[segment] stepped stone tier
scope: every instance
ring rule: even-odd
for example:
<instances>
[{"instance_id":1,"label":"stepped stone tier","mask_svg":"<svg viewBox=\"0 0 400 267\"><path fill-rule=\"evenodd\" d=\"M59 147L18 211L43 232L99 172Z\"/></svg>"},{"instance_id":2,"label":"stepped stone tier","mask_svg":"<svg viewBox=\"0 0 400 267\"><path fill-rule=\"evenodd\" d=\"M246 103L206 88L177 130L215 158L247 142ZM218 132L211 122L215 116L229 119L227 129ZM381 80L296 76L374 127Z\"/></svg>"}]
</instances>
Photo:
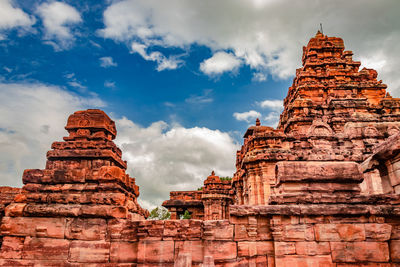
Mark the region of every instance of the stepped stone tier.
<instances>
[{"instance_id":1,"label":"stepped stone tier","mask_svg":"<svg viewBox=\"0 0 400 267\"><path fill-rule=\"evenodd\" d=\"M66 128L70 135L61 142L55 142L47 155L48 161L44 170L25 170L23 177L24 187L20 189L4 188L0 190L1 232L0 266L227 266L336 266L400 266L400 99L392 98L386 91L386 85L377 80L377 72L370 69L359 70L360 62L352 61L352 52L344 50L343 40L336 37L328 37L318 32L303 49L303 66L298 70L284 102L284 109L277 129L261 125L260 119L246 131L242 148L237 152L236 169L232 180L221 179L213 172L205 181L201 190L171 192L170 199L162 204L171 211L171 220L159 221L144 220L149 213L138 205L139 189L134 180L126 174L126 163L121 158L121 152L112 141L116 135L115 123L101 110L79 111L70 116ZM190 211L192 219L177 220L186 210Z\"/></svg>"}]
</instances>

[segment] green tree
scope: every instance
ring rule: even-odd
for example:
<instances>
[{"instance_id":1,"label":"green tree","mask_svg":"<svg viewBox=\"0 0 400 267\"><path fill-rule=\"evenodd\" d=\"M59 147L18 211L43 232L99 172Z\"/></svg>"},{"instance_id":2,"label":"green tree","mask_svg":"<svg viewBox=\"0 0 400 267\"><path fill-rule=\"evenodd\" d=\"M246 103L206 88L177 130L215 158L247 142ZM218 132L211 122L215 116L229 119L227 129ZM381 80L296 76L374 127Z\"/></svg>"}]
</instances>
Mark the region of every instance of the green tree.
<instances>
[{"instance_id":1,"label":"green tree","mask_svg":"<svg viewBox=\"0 0 400 267\"><path fill-rule=\"evenodd\" d=\"M170 214L168 210L166 208L162 207L156 207L150 212L150 216L146 219L151 220L166 220L170 219Z\"/></svg>"},{"instance_id":2,"label":"green tree","mask_svg":"<svg viewBox=\"0 0 400 267\"><path fill-rule=\"evenodd\" d=\"M188 210L186 210L181 219L191 219L191 216Z\"/></svg>"}]
</instances>

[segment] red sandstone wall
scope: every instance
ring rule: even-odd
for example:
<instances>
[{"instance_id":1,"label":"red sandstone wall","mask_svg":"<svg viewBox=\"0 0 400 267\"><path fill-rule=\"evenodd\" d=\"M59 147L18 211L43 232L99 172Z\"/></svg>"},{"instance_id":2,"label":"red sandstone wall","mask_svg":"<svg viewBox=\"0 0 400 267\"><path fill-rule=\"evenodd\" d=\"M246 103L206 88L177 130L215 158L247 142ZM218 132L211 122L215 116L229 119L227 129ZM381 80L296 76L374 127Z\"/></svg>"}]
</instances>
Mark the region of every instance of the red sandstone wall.
<instances>
[{"instance_id":1,"label":"red sandstone wall","mask_svg":"<svg viewBox=\"0 0 400 267\"><path fill-rule=\"evenodd\" d=\"M2 187L0 187L0 204L3 205L7 205L12 202L16 194L20 193L21 189L20 188L16 188L4 186Z\"/></svg>"},{"instance_id":2,"label":"red sandstone wall","mask_svg":"<svg viewBox=\"0 0 400 267\"><path fill-rule=\"evenodd\" d=\"M356 210L353 215L265 215L273 212L264 207L235 206L232 211L234 215L228 220L211 221L189 220L151 221L129 221L121 219L83 218L32 218L28 221L15 217L10 213L3 219L2 233L6 234L0 256L0 265L5 266L62 266L121 266L185 266L249 266L362 266L397 266L400 262L400 215L381 216L361 214ZM274 213L286 213L283 209Z\"/></svg>"},{"instance_id":3,"label":"red sandstone wall","mask_svg":"<svg viewBox=\"0 0 400 267\"><path fill-rule=\"evenodd\" d=\"M20 188L16 188L4 186L5 187L0 187L0 220L3 218L4 214L5 207L11 203L14 199L15 196L20 193L21 189ZM0 248L1 246L3 237L0 234Z\"/></svg>"}]
</instances>

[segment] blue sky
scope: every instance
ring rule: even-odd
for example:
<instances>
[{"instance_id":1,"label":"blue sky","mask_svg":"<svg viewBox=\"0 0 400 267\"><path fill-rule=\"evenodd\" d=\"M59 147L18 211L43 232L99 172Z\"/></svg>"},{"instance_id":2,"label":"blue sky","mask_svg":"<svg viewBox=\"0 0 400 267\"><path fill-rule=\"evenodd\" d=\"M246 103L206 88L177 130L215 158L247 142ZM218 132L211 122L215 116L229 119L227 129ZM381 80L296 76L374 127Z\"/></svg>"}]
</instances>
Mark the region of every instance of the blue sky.
<instances>
[{"instance_id":1,"label":"blue sky","mask_svg":"<svg viewBox=\"0 0 400 267\"><path fill-rule=\"evenodd\" d=\"M157 120L176 122L187 127L198 126L232 132L244 132L248 125L247 121L239 121L232 116L233 112L244 112L254 108L254 102L269 99L283 99L291 82L291 77L284 79L274 80L265 73L266 80L259 82L253 80L253 74L257 72L244 65L232 72L228 71L215 75L207 75L198 68L202 62L212 56L213 52L209 47L193 43L182 48L167 48L159 46L151 46L148 53L159 51L166 57L177 54L182 62L180 68L157 71L157 62L147 61L137 53L132 53L127 42L118 42L102 37L98 31L104 28L102 21L102 14L108 6L106 2L89 7L70 0L69 4L81 13L82 22L76 23L70 32L76 32L72 46L65 48L55 48L48 41L57 43L57 39L43 40L46 31L39 17L34 25L34 32L25 33L10 31L7 36L10 41L1 43L1 58L2 67L0 74L7 82L36 81L46 84L57 85L77 95L97 94L102 100L107 100L107 104L103 109L108 113L123 115L140 124L146 126ZM39 4L31 5L32 1L19 1L17 5L34 15ZM271 122L273 126L277 120ZM105 64L100 64L105 60Z\"/></svg>"},{"instance_id":2,"label":"blue sky","mask_svg":"<svg viewBox=\"0 0 400 267\"><path fill-rule=\"evenodd\" d=\"M347 49L354 50L356 60L361 60L363 66L375 68L394 96L399 96L400 82L398 71L400 64L400 21L397 13L400 8L399 1L307 1L307 5L302 2L267 0L203 1L162 0L86 1L24 1L0 0L0 135L0 179L4 185L21 186L21 175L24 168L44 168L45 155L52 141L59 140L66 134L63 128L68 115L76 110L99 107L116 120L119 134L116 142L122 149L129 166L128 172L136 178L141 190L142 205L152 207L168 197L170 190L185 190L201 186L203 179L213 170L224 176L230 176L234 173L235 152L241 145L243 132L259 117L264 125L276 126L285 96L295 74L295 69L301 66L302 47L315 34L321 22L327 35L343 37Z\"/></svg>"}]
</instances>

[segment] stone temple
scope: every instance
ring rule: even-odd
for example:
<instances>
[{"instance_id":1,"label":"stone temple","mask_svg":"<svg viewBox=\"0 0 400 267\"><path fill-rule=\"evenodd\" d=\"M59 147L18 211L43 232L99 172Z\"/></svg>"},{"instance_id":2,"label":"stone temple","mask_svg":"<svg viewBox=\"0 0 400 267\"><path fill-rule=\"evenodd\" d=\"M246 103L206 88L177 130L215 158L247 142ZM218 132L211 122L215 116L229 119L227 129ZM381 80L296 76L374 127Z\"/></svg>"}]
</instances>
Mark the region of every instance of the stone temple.
<instances>
[{"instance_id":1,"label":"stone temple","mask_svg":"<svg viewBox=\"0 0 400 267\"><path fill-rule=\"evenodd\" d=\"M113 141L117 133L114 122L101 110L77 111L69 117L66 128L69 134L62 142L55 142L47 155L46 169L24 170L22 189L5 187L0 188L1 234L0 266L257 266L400 266L400 99L392 98L386 91L386 85L377 80L377 71L365 68L359 71L360 63L352 60L352 51L345 51L342 38L324 36L319 31L303 49L302 67L296 70L296 76L284 102L284 109L277 129L261 125L259 120L245 132L243 146L236 156L236 171L231 180L222 179L213 172L205 180L201 190L170 192L170 199L162 203L171 213L171 219L163 221L144 220L150 214L138 204L139 188L126 171L126 162L121 159L122 153ZM178 220L186 210L191 214L191 219Z\"/></svg>"}]
</instances>

